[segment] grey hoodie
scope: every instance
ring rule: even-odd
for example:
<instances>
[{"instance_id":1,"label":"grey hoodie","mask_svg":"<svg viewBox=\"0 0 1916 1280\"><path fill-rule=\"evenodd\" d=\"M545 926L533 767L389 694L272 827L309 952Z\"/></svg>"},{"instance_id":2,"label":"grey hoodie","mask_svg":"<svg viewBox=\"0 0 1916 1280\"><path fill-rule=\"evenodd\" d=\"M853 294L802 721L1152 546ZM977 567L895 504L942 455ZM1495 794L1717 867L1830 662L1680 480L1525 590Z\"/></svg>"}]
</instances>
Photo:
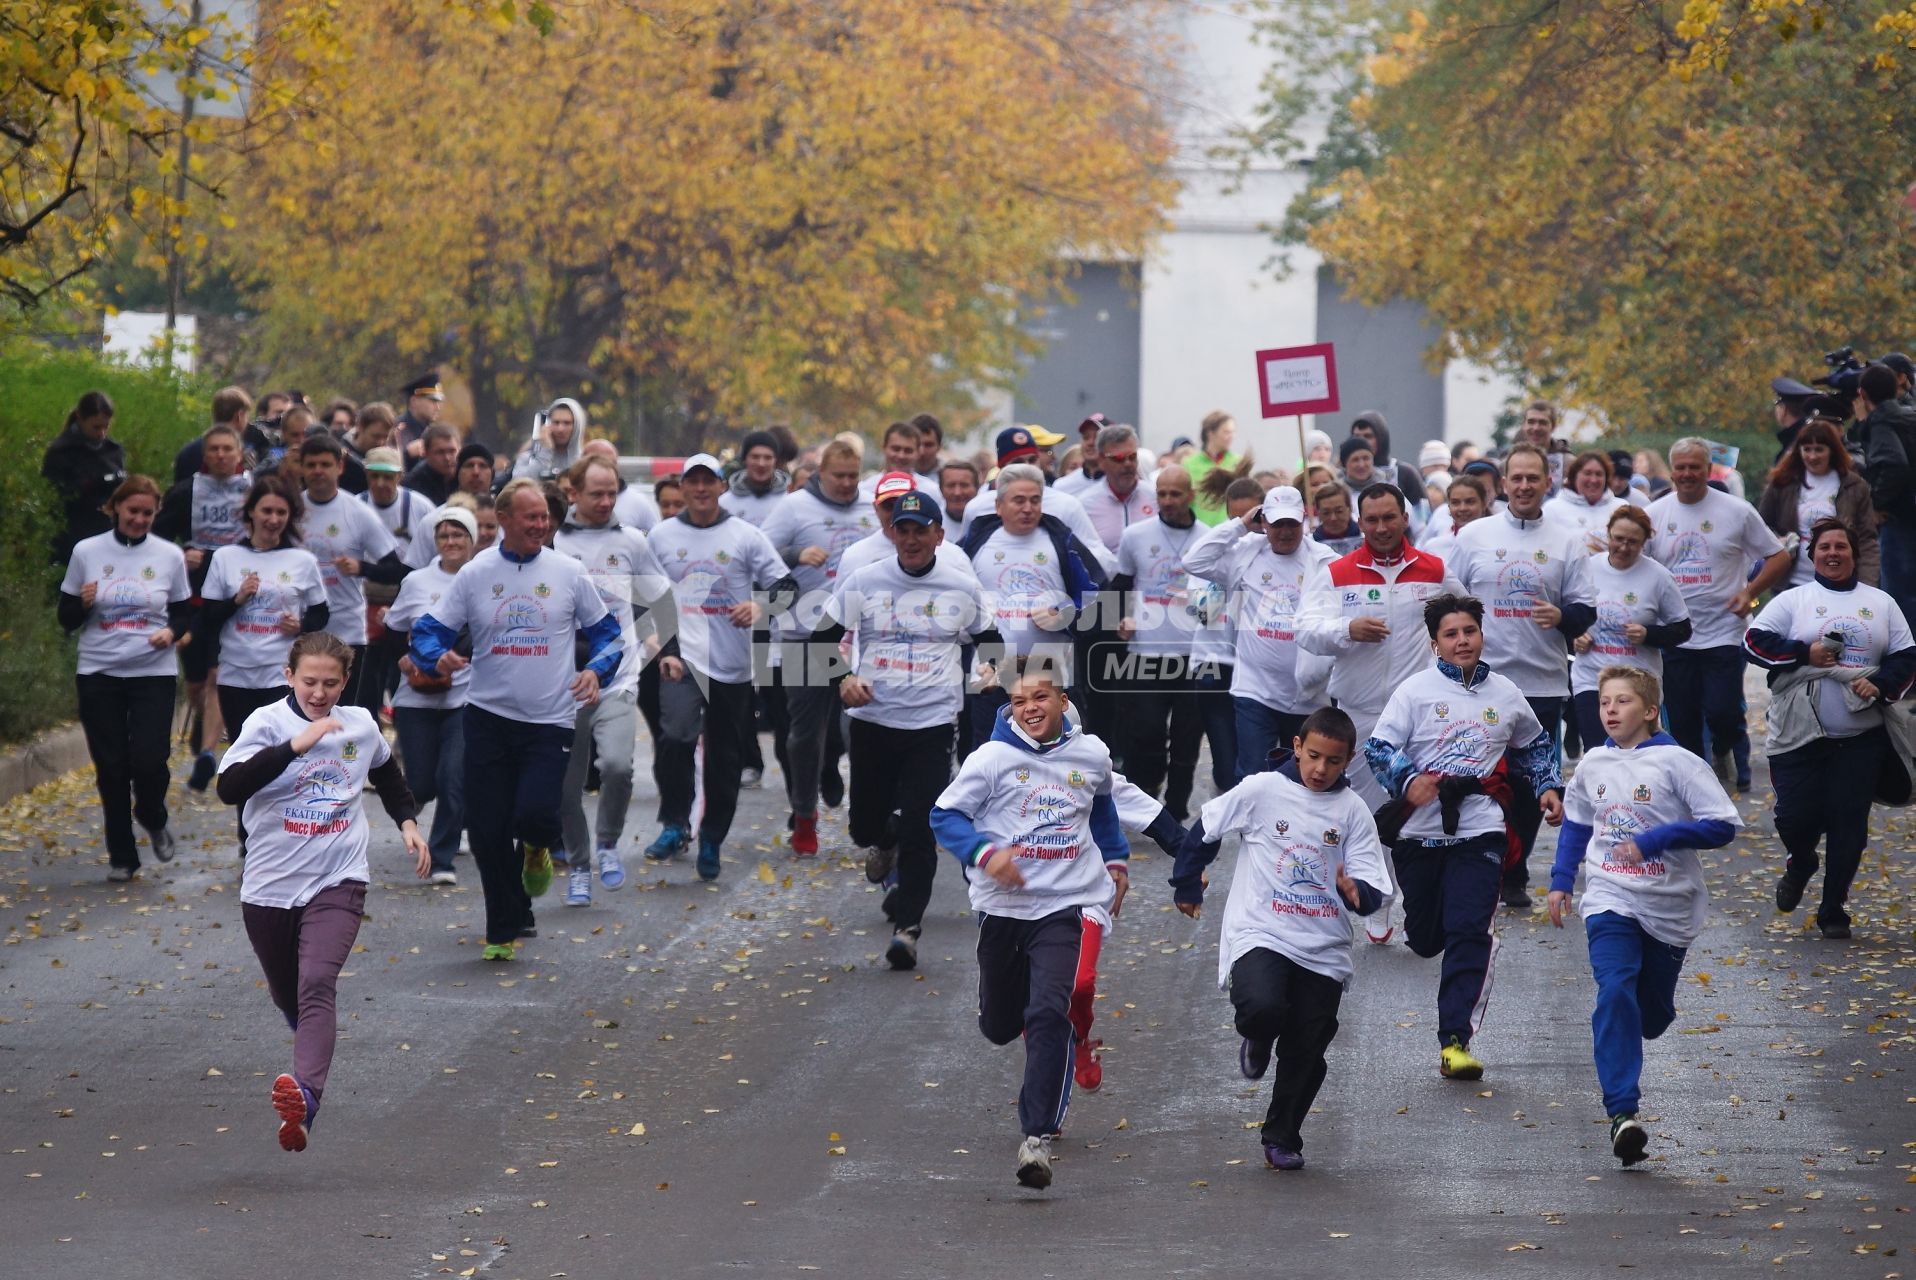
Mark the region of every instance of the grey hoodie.
<instances>
[{"instance_id":1,"label":"grey hoodie","mask_svg":"<svg viewBox=\"0 0 1916 1280\"><path fill-rule=\"evenodd\" d=\"M577 400L567 397L556 399L538 415L532 438L513 464L512 478L528 477L539 480L549 480L568 470L582 454L587 422L585 411ZM564 449L556 449L550 444L548 420L552 411L563 406L571 411L575 426L571 437Z\"/></svg>"}]
</instances>

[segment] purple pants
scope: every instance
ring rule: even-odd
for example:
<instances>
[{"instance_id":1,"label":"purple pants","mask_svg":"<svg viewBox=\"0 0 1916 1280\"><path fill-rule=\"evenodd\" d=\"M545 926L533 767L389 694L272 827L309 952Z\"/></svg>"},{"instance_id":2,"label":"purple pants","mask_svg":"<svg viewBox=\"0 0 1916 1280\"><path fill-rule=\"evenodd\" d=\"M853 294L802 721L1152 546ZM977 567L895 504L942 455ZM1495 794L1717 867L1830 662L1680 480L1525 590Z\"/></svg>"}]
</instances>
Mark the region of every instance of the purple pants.
<instances>
[{"instance_id":1,"label":"purple pants","mask_svg":"<svg viewBox=\"0 0 1916 1280\"><path fill-rule=\"evenodd\" d=\"M364 882L346 881L324 889L302 907L286 908L241 904L246 931L264 972L272 1000L294 1029L294 1077L311 1091L316 1104L324 1089L336 1042L336 982L358 933L367 887Z\"/></svg>"}]
</instances>

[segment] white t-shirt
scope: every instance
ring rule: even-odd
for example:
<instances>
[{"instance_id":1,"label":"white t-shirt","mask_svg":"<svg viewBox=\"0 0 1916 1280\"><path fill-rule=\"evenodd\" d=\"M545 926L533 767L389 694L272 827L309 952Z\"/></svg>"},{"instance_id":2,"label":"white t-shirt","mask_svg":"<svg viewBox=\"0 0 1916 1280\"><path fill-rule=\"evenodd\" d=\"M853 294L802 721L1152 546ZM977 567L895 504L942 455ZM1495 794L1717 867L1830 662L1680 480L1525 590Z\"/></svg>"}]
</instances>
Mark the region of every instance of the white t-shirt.
<instances>
[{"instance_id":1,"label":"white t-shirt","mask_svg":"<svg viewBox=\"0 0 1916 1280\"><path fill-rule=\"evenodd\" d=\"M1215 840L1234 833L1241 837L1220 933L1219 984L1226 987L1235 960L1256 948L1266 948L1348 987L1352 978L1350 911L1336 887L1337 869L1390 897L1395 892L1370 809L1361 796L1349 786L1318 794L1276 771L1255 774L1203 806L1199 816L1205 834Z\"/></svg>"},{"instance_id":2,"label":"white t-shirt","mask_svg":"<svg viewBox=\"0 0 1916 1280\"><path fill-rule=\"evenodd\" d=\"M1585 881L1580 910L1585 917L1607 911L1631 918L1660 943L1688 948L1700 933L1707 912L1708 894L1699 854L1693 849L1672 848L1633 867L1610 856L1616 845L1660 825L1698 820L1722 820L1741 829L1743 820L1704 760L1662 737L1627 751L1610 745L1588 748L1564 796L1566 821L1589 827L1593 834L1582 859Z\"/></svg>"},{"instance_id":3,"label":"white t-shirt","mask_svg":"<svg viewBox=\"0 0 1916 1280\"><path fill-rule=\"evenodd\" d=\"M370 836L361 798L369 772L390 759L390 749L372 716L362 708L340 704L330 713L343 727L325 736L303 755L295 757L284 773L252 795L241 809L248 847L242 873L241 902L282 909L303 906L324 889L345 882L371 880L367 855ZM250 759L261 751L291 741L311 723L293 705L290 696L259 709L248 717L222 760L223 770Z\"/></svg>"},{"instance_id":4,"label":"white t-shirt","mask_svg":"<svg viewBox=\"0 0 1916 1280\"><path fill-rule=\"evenodd\" d=\"M595 529L566 522L554 536L553 549L580 561L606 607L619 623L624 654L620 668L604 692L621 694L636 691L644 662L635 621L635 602L642 607L664 595L671 587L644 534L617 524L616 514L612 523Z\"/></svg>"},{"instance_id":5,"label":"white t-shirt","mask_svg":"<svg viewBox=\"0 0 1916 1280\"><path fill-rule=\"evenodd\" d=\"M1621 571L1610 565L1608 553L1585 558L1570 597L1573 602L1592 605L1597 618L1586 633L1592 643L1588 650L1575 656L1570 672L1573 694L1597 690L1599 673L1607 666L1626 666L1646 670L1660 679L1663 665L1662 649L1630 642L1623 628L1630 624L1667 625L1689 617L1687 606L1667 568L1643 555L1629 568Z\"/></svg>"},{"instance_id":6,"label":"white t-shirt","mask_svg":"<svg viewBox=\"0 0 1916 1280\"><path fill-rule=\"evenodd\" d=\"M243 541L247 532L242 517L244 501L253 481L250 472L243 471L223 480L203 471L191 477L191 512L189 545L206 550Z\"/></svg>"},{"instance_id":7,"label":"white t-shirt","mask_svg":"<svg viewBox=\"0 0 1916 1280\"><path fill-rule=\"evenodd\" d=\"M386 625L390 631L404 635L421 616L434 612L457 576L447 572L436 557L431 563L409 574L399 587L396 597L388 608ZM468 700L472 669L469 665L453 673L450 689L442 692L423 692L414 688L402 677L392 698L392 706L444 710L465 706Z\"/></svg>"},{"instance_id":8,"label":"white t-shirt","mask_svg":"<svg viewBox=\"0 0 1916 1280\"><path fill-rule=\"evenodd\" d=\"M1848 591L1836 591L1814 580L1804 586L1789 588L1772 598L1751 622L1751 630L1763 630L1808 644L1834 632L1845 640L1839 667L1875 667L1884 656L1916 645L1901 609L1890 594L1859 581ZM1818 719L1827 737L1853 736L1883 723L1881 707L1872 707L1860 713L1850 709L1844 695L1845 681L1833 677L1814 680Z\"/></svg>"},{"instance_id":9,"label":"white t-shirt","mask_svg":"<svg viewBox=\"0 0 1916 1280\"><path fill-rule=\"evenodd\" d=\"M751 627L735 627L728 615L733 607L751 600L755 589L769 589L789 572L765 534L747 521L728 515L704 529L694 525L682 514L660 523L649 538L651 549L674 587L680 656L692 670L726 683L748 683L753 674Z\"/></svg>"},{"instance_id":10,"label":"white t-shirt","mask_svg":"<svg viewBox=\"0 0 1916 1280\"><path fill-rule=\"evenodd\" d=\"M896 549L883 529L874 532L846 547L838 561L834 582L842 582L864 566L896 558ZM970 561L956 544L948 538L939 544L934 554L939 566L959 569L975 579L976 575Z\"/></svg>"},{"instance_id":11,"label":"white t-shirt","mask_svg":"<svg viewBox=\"0 0 1916 1280\"><path fill-rule=\"evenodd\" d=\"M369 505L343 490L323 504L307 496L300 526L301 542L318 562L329 608L328 633L353 646L367 643L365 588L361 577L343 575L334 565L335 556L348 556L369 565L398 550L395 539Z\"/></svg>"},{"instance_id":12,"label":"white t-shirt","mask_svg":"<svg viewBox=\"0 0 1916 1280\"><path fill-rule=\"evenodd\" d=\"M1112 489L1108 481L1102 478L1095 483L1074 493L1104 545L1115 553L1118 549L1125 531L1137 524L1152 522L1157 513L1155 490L1141 480L1126 497L1120 498Z\"/></svg>"},{"instance_id":13,"label":"white t-shirt","mask_svg":"<svg viewBox=\"0 0 1916 1280\"><path fill-rule=\"evenodd\" d=\"M1595 505L1591 504L1575 491L1565 489L1544 503L1544 517L1559 522L1576 535L1580 549L1586 556L1606 552L1608 545L1608 520L1616 509L1629 504L1623 499L1607 492Z\"/></svg>"},{"instance_id":14,"label":"white t-shirt","mask_svg":"<svg viewBox=\"0 0 1916 1280\"><path fill-rule=\"evenodd\" d=\"M1008 658L1029 655L1040 643L1066 673L1070 672L1072 640L1069 629L1049 630L1038 627L1032 616L1048 608L1068 608L1072 603L1052 539L1042 528L1017 536L1000 527L986 540L973 558L974 571L992 606L998 631L1005 644Z\"/></svg>"},{"instance_id":15,"label":"white t-shirt","mask_svg":"<svg viewBox=\"0 0 1916 1280\"><path fill-rule=\"evenodd\" d=\"M1187 528L1176 528L1159 517L1129 525L1117 543L1118 572L1133 579L1129 612L1139 628L1127 647L1134 653L1187 655L1190 651L1192 633L1196 625L1189 608L1188 578L1182 560L1187 548L1210 530L1195 519Z\"/></svg>"},{"instance_id":16,"label":"white t-shirt","mask_svg":"<svg viewBox=\"0 0 1916 1280\"><path fill-rule=\"evenodd\" d=\"M749 490L742 492L729 486L720 496L720 506L732 514L754 525L763 527L774 512L790 495L787 490L775 485L765 493L756 493Z\"/></svg>"},{"instance_id":17,"label":"white t-shirt","mask_svg":"<svg viewBox=\"0 0 1916 1280\"><path fill-rule=\"evenodd\" d=\"M80 540L73 549L60 590L77 598L88 581L98 583L94 605L87 615L78 644L78 675L105 674L120 677L171 677L177 673L176 657L170 645L155 649L149 639L168 626L167 606L192 597L182 551L174 544L148 535L136 545L125 544L113 530Z\"/></svg>"},{"instance_id":18,"label":"white t-shirt","mask_svg":"<svg viewBox=\"0 0 1916 1280\"><path fill-rule=\"evenodd\" d=\"M1371 735L1403 750L1419 772L1484 778L1494 770L1509 745L1527 746L1543 731L1520 689L1493 670L1468 689L1432 666L1410 677L1392 693ZM1435 801L1416 808L1401 830L1402 839L1460 839L1504 830L1503 812L1491 798L1480 794L1462 798L1457 832L1443 831L1441 805Z\"/></svg>"},{"instance_id":19,"label":"white t-shirt","mask_svg":"<svg viewBox=\"0 0 1916 1280\"><path fill-rule=\"evenodd\" d=\"M831 598L839 577L841 557L854 543L874 534L883 535L876 512L870 504L834 504L806 488L787 497L761 526L766 539L781 559L815 546L825 550L827 558L823 566L788 563L787 569L800 589L798 604L783 619L779 631L788 638L806 636L813 630Z\"/></svg>"},{"instance_id":20,"label":"white t-shirt","mask_svg":"<svg viewBox=\"0 0 1916 1280\"><path fill-rule=\"evenodd\" d=\"M433 529L429 526L428 519L435 507L422 493L401 486L393 503L383 507L374 501L369 492L357 496L368 507L393 539L402 561L410 568L416 569L433 562L437 555Z\"/></svg>"},{"instance_id":21,"label":"white t-shirt","mask_svg":"<svg viewBox=\"0 0 1916 1280\"><path fill-rule=\"evenodd\" d=\"M1116 573L1116 558L1093 526L1081 502L1070 493L1051 486L1043 490L1042 512L1060 520L1091 554L1106 575ZM966 539L972 523L981 517L996 514L996 492L994 488L981 491L966 505L963 524L956 534L956 540L961 542ZM953 536L948 524L947 537Z\"/></svg>"},{"instance_id":22,"label":"white t-shirt","mask_svg":"<svg viewBox=\"0 0 1916 1280\"><path fill-rule=\"evenodd\" d=\"M1746 585L1752 564L1781 550L1781 544L1751 505L1711 488L1697 502L1685 505L1673 491L1651 504L1647 511L1656 530L1647 552L1670 570L1690 610L1694 633L1682 648L1701 649L1739 645L1746 623L1727 609L1728 599Z\"/></svg>"},{"instance_id":23,"label":"white t-shirt","mask_svg":"<svg viewBox=\"0 0 1916 1280\"><path fill-rule=\"evenodd\" d=\"M574 640L578 630L593 625L608 615L600 596L577 559L545 549L522 563L495 547L478 553L459 573L428 616L455 632L465 627L470 632L473 650L469 704L506 719L532 724L573 726L579 706L569 688L575 676ZM623 654L622 664L636 661L635 654Z\"/></svg>"},{"instance_id":24,"label":"white t-shirt","mask_svg":"<svg viewBox=\"0 0 1916 1280\"><path fill-rule=\"evenodd\" d=\"M1566 523L1545 518L1521 519L1507 511L1471 523L1456 535L1455 554L1445 562L1453 575L1484 604L1483 656L1495 672L1512 681L1528 697L1563 697L1568 691L1568 654L1565 638L1559 629L1538 627L1532 620L1533 609L1539 604L1562 606L1574 584L1579 564L1585 558L1575 534Z\"/></svg>"},{"instance_id":25,"label":"white t-shirt","mask_svg":"<svg viewBox=\"0 0 1916 1280\"><path fill-rule=\"evenodd\" d=\"M1317 569L1336 557L1326 545L1304 537L1295 551L1282 555L1272 550L1265 534L1244 529L1241 522L1227 520L1209 531L1185 553L1190 571L1219 585L1228 593L1236 637L1231 693L1287 713L1304 711L1298 663L1315 659L1300 652L1296 629L1306 587Z\"/></svg>"},{"instance_id":26,"label":"white t-shirt","mask_svg":"<svg viewBox=\"0 0 1916 1280\"><path fill-rule=\"evenodd\" d=\"M284 685L286 659L295 635L280 629L282 616L296 618L327 599L316 558L303 547L285 546L269 552L258 551L247 542L215 549L201 593L204 600L233 600L248 574L258 574L258 589L227 621L221 631L218 683L233 688L268 689Z\"/></svg>"},{"instance_id":27,"label":"white t-shirt","mask_svg":"<svg viewBox=\"0 0 1916 1280\"><path fill-rule=\"evenodd\" d=\"M628 483L620 491L615 501L614 514L620 525L648 533L660 522L660 512L653 498L637 485Z\"/></svg>"},{"instance_id":28,"label":"white t-shirt","mask_svg":"<svg viewBox=\"0 0 1916 1280\"><path fill-rule=\"evenodd\" d=\"M1832 470L1819 477L1804 471L1797 504L1797 533L1799 541L1788 585L1796 586L1812 581L1815 572L1811 558L1810 531L1816 522L1836 515L1836 501L1842 478L1836 471Z\"/></svg>"},{"instance_id":29,"label":"white t-shirt","mask_svg":"<svg viewBox=\"0 0 1916 1280\"><path fill-rule=\"evenodd\" d=\"M1114 897L1113 883L1091 834L1089 819L1094 796L1112 794L1114 773L1108 749L1097 736L1075 729L1069 739L1042 753L993 739L977 747L936 801L937 807L967 814L979 834L997 848L1010 847L1025 882L1022 888L1006 888L976 867L967 871L971 906L981 913L1026 920L1038 919L1068 907L1106 908Z\"/></svg>"},{"instance_id":30,"label":"white t-shirt","mask_svg":"<svg viewBox=\"0 0 1916 1280\"><path fill-rule=\"evenodd\" d=\"M965 674L960 662L960 646L992 625L992 610L969 567L955 568L935 560L922 576L907 575L894 556L839 579L829 614L857 636L856 673L873 686L873 702L848 710L849 717L901 729L919 729L952 724L962 706Z\"/></svg>"}]
</instances>

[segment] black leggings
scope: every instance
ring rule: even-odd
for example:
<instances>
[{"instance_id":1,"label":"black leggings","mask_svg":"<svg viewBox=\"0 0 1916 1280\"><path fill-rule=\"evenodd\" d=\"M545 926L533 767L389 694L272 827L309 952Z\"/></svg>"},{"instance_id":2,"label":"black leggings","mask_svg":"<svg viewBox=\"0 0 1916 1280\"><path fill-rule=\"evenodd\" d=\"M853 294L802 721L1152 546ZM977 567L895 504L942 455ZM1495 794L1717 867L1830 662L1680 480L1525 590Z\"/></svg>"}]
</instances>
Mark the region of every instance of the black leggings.
<instances>
[{"instance_id":1,"label":"black leggings","mask_svg":"<svg viewBox=\"0 0 1916 1280\"><path fill-rule=\"evenodd\" d=\"M169 779L168 757L177 681L171 676L121 677L99 673L77 676L78 712L95 770L107 846L111 865L135 870L140 864L133 827L134 819L150 831L163 830L169 822L165 802Z\"/></svg>"}]
</instances>

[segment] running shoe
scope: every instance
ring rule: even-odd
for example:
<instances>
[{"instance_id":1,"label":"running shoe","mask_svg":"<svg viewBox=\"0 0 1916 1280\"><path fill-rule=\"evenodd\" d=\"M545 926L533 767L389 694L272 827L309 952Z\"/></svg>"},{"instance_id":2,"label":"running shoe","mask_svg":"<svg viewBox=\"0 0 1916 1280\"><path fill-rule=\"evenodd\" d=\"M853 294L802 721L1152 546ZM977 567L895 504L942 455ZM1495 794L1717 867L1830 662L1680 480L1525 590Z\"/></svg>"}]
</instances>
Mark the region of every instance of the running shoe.
<instances>
[{"instance_id":1,"label":"running shoe","mask_svg":"<svg viewBox=\"0 0 1916 1280\"><path fill-rule=\"evenodd\" d=\"M1032 1189L1043 1189L1049 1186L1052 1180L1050 1140L1042 1136L1027 1136L1019 1147L1016 1177L1019 1184Z\"/></svg>"},{"instance_id":2,"label":"running shoe","mask_svg":"<svg viewBox=\"0 0 1916 1280\"><path fill-rule=\"evenodd\" d=\"M868 851L864 865L864 871L869 883L881 884L891 875L896 865L897 851L895 847L881 846Z\"/></svg>"},{"instance_id":3,"label":"running shoe","mask_svg":"<svg viewBox=\"0 0 1916 1280\"><path fill-rule=\"evenodd\" d=\"M1077 1088L1086 1093L1095 1093L1100 1089L1102 1081L1102 1070L1100 1050L1102 1046L1102 1040L1085 1040L1074 1035L1074 1060L1073 1073Z\"/></svg>"},{"instance_id":4,"label":"running shoe","mask_svg":"<svg viewBox=\"0 0 1916 1280\"><path fill-rule=\"evenodd\" d=\"M487 943L484 947L482 953L482 960L490 962L509 962L515 960L516 956L515 944L510 943L496 944Z\"/></svg>"},{"instance_id":5,"label":"running shoe","mask_svg":"<svg viewBox=\"0 0 1916 1280\"><path fill-rule=\"evenodd\" d=\"M1379 909L1363 919L1367 940L1374 944L1382 945L1387 944L1392 940L1395 930L1392 915L1394 903L1387 900Z\"/></svg>"},{"instance_id":6,"label":"running shoe","mask_svg":"<svg viewBox=\"0 0 1916 1280\"><path fill-rule=\"evenodd\" d=\"M1613 1153L1626 1168L1645 1159L1648 1139L1648 1133L1633 1114L1620 1114L1611 1118L1610 1132Z\"/></svg>"},{"instance_id":7,"label":"running shoe","mask_svg":"<svg viewBox=\"0 0 1916 1280\"><path fill-rule=\"evenodd\" d=\"M625 882L625 872L616 844L599 847L597 851L600 881L607 890L618 890Z\"/></svg>"},{"instance_id":8,"label":"running shoe","mask_svg":"<svg viewBox=\"0 0 1916 1280\"><path fill-rule=\"evenodd\" d=\"M272 1103L281 1121L278 1138L282 1149L291 1152L301 1152L307 1148L310 1127L316 1114L317 1103L310 1091L290 1074L281 1073L275 1080L272 1087Z\"/></svg>"},{"instance_id":9,"label":"running shoe","mask_svg":"<svg viewBox=\"0 0 1916 1280\"><path fill-rule=\"evenodd\" d=\"M128 882L134 879L138 872L137 867L115 866L110 867L107 878L111 882Z\"/></svg>"},{"instance_id":10,"label":"running shoe","mask_svg":"<svg viewBox=\"0 0 1916 1280\"><path fill-rule=\"evenodd\" d=\"M522 939L538 938L538 930L534 913L528 908L518 936Z\"/></svg>"},{"instance_id":11,"label":"running shoe","mask_svg":"<svg viewBox=\"0 0 1916 1280\"><path fill-rule=\"evenodd\" d=\"M896 903L898 892L897 887L892 887L887 892L882 901L881 907L883 914L887 920L896 921Z\"/></svg>"},{"instance_id":12,"label":"running shoe","mask_svg":"<svg viewBox=\"0 0 1916 1280\"><path fill-rule=\"evenodd\" d=\"M1779 912L1787 914L1793 912L1800 903L1805 891L1806 884L1792 880L1786 872L1778 880L1775 892L1775 903Z\"/></svg>"},{"instance_id":13,"label":"running shoe","mask_svg":"<svg viewBox=\"0 0 1916 1280\"><path fill-rule=\"evenodd\" d=\"M917 966L917 944L922 931L919 926L896 928L885 957L892 970L910 970Z\"/></svg>"},{"instance_id":14,"label":"running shoe","mask_svg":"<svg viewBox=\"0 0 1916 1280\"><path fill-rule=\"evenodd\" d=\"M1530 910L1533 905L1533 900L1526 887L1520 884L1507 884L1502 891L1502 903L1504 907L1515 910Z\"/></svg>"},{"instance_id":15,"label":"running shoe","mask_svg":"<svg viewBox=\"0 0 1916 1280\"><path fill-rule=\"evenodd\" d=\"M430 883L435 885L456 886L458 882L456 872L449 868L434 870L430 876Z\"/></svg>"},{"instance_id":16,"label":"running shoe","mask_svg":"<svg viewBox=\"0 0 1916 1280\"><path fill-rule=\"evenodd\" d=\"M1445 1078L1463 1081L1475 1081L1481 1079L1484 1069L1482 1062L1471 1055L1459 1039L1454 1036L1442 1048L1440 1056L1440 1074Z\"/></svg>"},{"instance_id":17,"label":"running shoe","mask_svg":"<svg viewBox=\"0 0 1916 1280\"><path fill-rule=\"evenodd\" d=\"M211 751L202 751L196 757L187 782L189 788L198 792L205 792L216 775L217 769L215 758Z\"/></svg>"},{"instance_id":18,"label":"running shoe","mask_svg":"<svg viewBox=\"0 0 1916 1280\"><path fill-rule=\"evenodd\" d=\"M741 771L740 780L740 789L755 789L760 787L762 782L762 770L755 768L747 768Z\"/></svg>"},{"instance_id":19,"label":"running shoe","mask_svg":"<svg viewBox=\"0 0 1916 1280\"><path fill-rule=\"evenodd\" d=\"M698 851L696 863L697 873L701 879L709 882L717 880L721 872L720 843L701 833L698 840Z\"/></svg>"},{"instance_id":20,"label":"running shoe","mask_svg":"<svg viewBox=\"0 0 1916 1280\"><path fill-rule=\"evenodd\" d=\"M822 771L820 783L820 798L827 808L838 808L845 799L845 784L838 768L834 765L826 768Z\"/></svg>"},{"instance_id":21,"label":"running shoe","mask_svg":"<svg viewBox=\"0 0 1916 1280\"><path fill-rule=\"evenodd\" d=\"M543 896L549 889L555 873L552 851L547 847L525 844L523 848L524 856L522 875L522 885L528 896L535 898Z\"/></svg>"},{"instance_id":22,"label":"running shoe","mask_svg":"<svg viewBox=\"0 0 1916 1280\"><path fill-rule=\"evenodd\" d=\"M588 866L575 863L568 866L567 887L564 904L569 907L588 907L592 905L592 872Z\"/></svg>"},{"instance_id":23,"label":"running shoe","mask_svg":"<svg viewBox=\"0 0 1916 1280\"><path fill-rule=\"evenodd\" d=\"M1290 1149L1280 1144L1264 1143L1263 1147L1267 1168L1280 1171L1296 1171L1305 1168L1305 1160L1301 1152Z\"/></svg>"},{"instance_id":24,"label":"running shoe","mask_svg":"<svg viewBox=\"0 0 1916 1280\"><path fill-rule=\"evenodd\" d=\"M675 824L665 824L656 838L644 851L647 858L653 861L661 862L670 860L684 852L688 845L689 834L686 828Z\"/></svg>"},{"instance_id":25,"label":"running shoe","mask_svg":"<svg viewBox=\"0 0 1916 1280\"><path fill-rule=\"evenodd\" d=\"M149 829L148 834L151 847L156 859L162 863L172 862L177 852L177 842L169 828L164 826L157 829Z\"/></svg>"},{"instance_id":26,"label":"running shoe","mask_svg":"<svg viewBox=\"0 0 1916 1280\"><path fill-rule=\"evenodd\" d=\"M817 814L793 814L791 846L794 853L799 856L815 856L819 848L817 832Z\"/></svg>"},{"instance_id":27,"label":"running shoe","mask_svg":"<svg viewBox=\"0 0 1916 1280\"><path fill-rule=\"evenodd\" d=\"M1240 1072L1246 1079L1255 1081L1263 1078L1267 1071L1271 1060L1273 1045L1269 1042L1259 1042L1245 1036L1241 1039L1239 1059Z\"/></svg>"},{"instance_id":28,"label":"running shoe","mask_svg":"<svg viewBox=\"0 0 1916 1280\"><path fill-rule=\"evenodd\" d=\"M1850 922L1847 916L1840 916L1826 921L1819 921L1820 936L1825 940L1850 940L1853 936Z\"/></svg>"}]
</instances>

